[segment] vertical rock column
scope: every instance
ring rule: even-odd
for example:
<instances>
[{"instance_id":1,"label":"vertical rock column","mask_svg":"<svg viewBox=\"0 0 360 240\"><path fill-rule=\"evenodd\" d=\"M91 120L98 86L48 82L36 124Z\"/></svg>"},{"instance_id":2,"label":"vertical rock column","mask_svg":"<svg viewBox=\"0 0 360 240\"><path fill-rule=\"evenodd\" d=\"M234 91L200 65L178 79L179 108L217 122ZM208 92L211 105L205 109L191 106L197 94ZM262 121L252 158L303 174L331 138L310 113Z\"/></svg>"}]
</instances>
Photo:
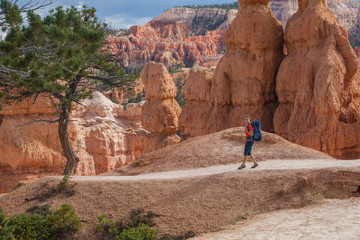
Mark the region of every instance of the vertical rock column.
<instances>
[{"instance_id":1,"label":"vertical rock column","mask_svg":"<svg viewBox=\"0 0 360 240\"><path fill-rule=\"evenodd\" d=\"M178 142L180 139L175 133L178 129L178 118L181 112L181 109L175 99L177 89L165 66L161 63L149 62L144 68L141 73L141 79L145 87L146 101L142 110L141 121L143 128L149 131L155 135L157 135L158 140L157 144L161 144L155 148L160 148L167 145Z\"/></svg>"},{"instance_id":2,"label":"vertical rock column","mask_svg":"<svg viewBox=\"0 0 360 240\"><path fill-rule=\"evenodd\" d=\"M286 46L288 50L288 55L281 64L276 81L276 91L280 105L277 109L274 118L275 132L289 140L305 146L320 150L336 157L347 158L360 158L360 78L357 59L347 39L347 32L337 24L336 17L327 6L325 0L298 0L299 9L290 19L287 24L284 37Z\"/></svg>"},{"instance_id":3,"label":"vertical rock column","mask_svg":"<svg viewBox=\"0 0 360 240\"><path fill-rule=\"evenodd\" d=\"M226 32L225 37L226 54L221 59L215 71L211 85L210 98L199 99L198 103L191 101L191 108L186 105L182 114L187 116L185 117L181 116L181 129L185 131L189 136L196 136L219 131L224 129L243 125L243 116L249 115L262 121L262 127L267 131L272 131L273 127L272 118L277 106L277 100L275 94L275 84L276 74L283 57L283 31L282 24L273 15L269 6L270 0L239 0L239 9L236 17ZM206 106L205 101L207 102L208 111L194 111L196 105ZM204 85L199 87L199 92L208 88L206 81L202 81ZM197 124L204 124L201 126L193 126ZM199 122L194 120L199 118ZM192 129L197 129L193 133ZM205 77L197 77L200 79ZM187 93L186 98L189 98Z\"/></svg>"}]
</instances>

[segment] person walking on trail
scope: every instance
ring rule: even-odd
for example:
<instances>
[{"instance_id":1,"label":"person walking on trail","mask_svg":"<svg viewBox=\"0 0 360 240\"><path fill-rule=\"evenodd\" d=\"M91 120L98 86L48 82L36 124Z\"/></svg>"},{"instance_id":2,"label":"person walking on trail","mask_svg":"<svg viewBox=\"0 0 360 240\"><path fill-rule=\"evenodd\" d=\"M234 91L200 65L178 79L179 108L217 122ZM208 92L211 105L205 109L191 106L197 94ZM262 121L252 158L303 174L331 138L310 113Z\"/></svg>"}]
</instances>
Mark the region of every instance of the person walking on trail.
<instances>
[{"instance_id":1,"label":"person walking on trail","mask_svg":"<svg viewBox=\"0 0 360 240\"><path fill-rule=\"evenodd\" d=\"M253 135L254 137L253 127L251 124L251 120L249 116L245 116L244 120L247 126L245 128L246 142L244 151L244 155L243 160L241 166L237 169L242 169L246 167L245 163L246 163L248 157L249 155L254 163L252 167L250 168L254 168L258 166L258 162L257 164L255 157L254 157L251 152L254 141Z\"/></svg>"}]
</instances>

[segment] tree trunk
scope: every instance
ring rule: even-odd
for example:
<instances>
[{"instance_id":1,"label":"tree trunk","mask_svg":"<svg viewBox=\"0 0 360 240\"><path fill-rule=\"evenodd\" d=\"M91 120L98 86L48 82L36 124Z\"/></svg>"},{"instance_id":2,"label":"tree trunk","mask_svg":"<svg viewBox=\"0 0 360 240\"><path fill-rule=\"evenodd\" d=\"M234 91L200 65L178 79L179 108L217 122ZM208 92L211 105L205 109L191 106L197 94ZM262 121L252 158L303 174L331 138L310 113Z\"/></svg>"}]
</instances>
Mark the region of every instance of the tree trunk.
<instances>
[{"instance_id":1,"label":"tree trunk","mask_svg":"<svg viewBox=\"0 0 360 240\"><path fill-rule=\"evenodd\" d=\"M59 115L60 115L58 127L58 132L63 152L67 160L67 161L63 174L66 175L72 175L74 174L76 170L77 164L79 161L79 159L76 154L69 139L67 130L68 126L69 118L69 109L64 102L61 106Z\"/></svg>"}]
</instances>

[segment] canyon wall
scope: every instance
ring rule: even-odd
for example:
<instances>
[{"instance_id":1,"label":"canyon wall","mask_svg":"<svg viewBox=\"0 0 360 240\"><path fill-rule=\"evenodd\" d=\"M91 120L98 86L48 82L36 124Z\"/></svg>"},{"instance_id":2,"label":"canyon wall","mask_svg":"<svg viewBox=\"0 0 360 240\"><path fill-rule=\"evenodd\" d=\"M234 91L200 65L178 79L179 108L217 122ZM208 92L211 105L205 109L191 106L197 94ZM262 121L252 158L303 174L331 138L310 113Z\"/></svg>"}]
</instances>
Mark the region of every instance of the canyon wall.
<instances>
[{"instance_id":1,"label":"canyon wall","mask_svg":"<svg viewBox=\"0 0 360 240\"><path fill-rule=\"evenodd\" d=\"M104 50L116 55L121 65L127 69L140 68L150 61L160 62L164 64L168 67L177 64L183 64L190 68L195 62L202 66L216 66L225 51L224 33L236 16L237 10L229 10L206 8L201 8L197 9L176 7L168 10L156 17L148 23L142 26L133 26L126 32L119 32L107 38ZM335 14L339 24L349 33L349 38L353 45L360 46L360 3L355 0L328 0L327 5ZM298 8L297 0L272 0L269 5L275 17L279 19L285 28L286 23L290 16L296 12Z\"/></svg>"},{"instance_id":2,"label":"canyon wall","mask_svg":"<svg viewBox=\"0 0 360 240\"><path fill-rule=\"evenodd\" d=\"M100 93L95 91L92 99L83 100L83 106L76 106L72 112L68 132L74 148L80 159L77 169L77 175L93 175L112 170L120 166L131 163L138 157L155 149L159 140L158 137L141 128L141 115L143 104L128 104L125 111L122 105L115 104ZM32 99L28 99L19 104L4 107L0 114L0 191L6 191L15 187L17 182L41 176L58 174L62 174L66 161L61 148L58 135L57 124L44 122L33 123L35 119L49 119L55 111L47 98L39 97L34 105Z\"/></svg>"}]
</instances>

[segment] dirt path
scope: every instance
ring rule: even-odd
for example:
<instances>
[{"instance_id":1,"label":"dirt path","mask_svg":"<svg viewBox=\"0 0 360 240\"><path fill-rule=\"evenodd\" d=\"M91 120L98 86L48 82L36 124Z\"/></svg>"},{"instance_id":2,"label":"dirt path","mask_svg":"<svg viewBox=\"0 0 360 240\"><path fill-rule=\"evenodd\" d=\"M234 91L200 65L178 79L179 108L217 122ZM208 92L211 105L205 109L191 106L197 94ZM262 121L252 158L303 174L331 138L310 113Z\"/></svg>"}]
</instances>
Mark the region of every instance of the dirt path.
<instances>
[{"instance_id":1,"label":"dirt path","mask_svg":"<svg viewBox=\"0 0 360 240\"><path fill-rule=\"evenodd\" d=\"M337 168L360 168L360 160L325 160L317 159L315 160L273 160L263 161L259 163L259 167L251 170L252 162L248 162L246 168L239 171L237 169L240 164L219 165L211 167L194 169L164 172L160 172L148 174L143 174L132 176L80 176L72 177L72 180L79 181L95 181L99 180L104 181L127 181L148 180L171 179L178 179L220 174L236 172L243 174L250 174L259 171L282 170L316 169Z\"/></svg>"},{"instance_id":2,"label":"dirt path","mask_svg":"<svg viewBox=\"0 0 360 240\"><path fill-rule=\"evenodd\" d=\"M360 239L360 198L352 198L344 200L324 200L320 205L314 205L299 209L284 210L258 215L251 219L240 222L235 225L230 226L225 230L219 232L206 234L192 239L195 240L216 240L220 239L233 240L240 240L252 239L250 240L265 239L269 240L276 239L300 239L304 240L309 239L341 239L356 240Z\"/></svg>"}]
</instances>

